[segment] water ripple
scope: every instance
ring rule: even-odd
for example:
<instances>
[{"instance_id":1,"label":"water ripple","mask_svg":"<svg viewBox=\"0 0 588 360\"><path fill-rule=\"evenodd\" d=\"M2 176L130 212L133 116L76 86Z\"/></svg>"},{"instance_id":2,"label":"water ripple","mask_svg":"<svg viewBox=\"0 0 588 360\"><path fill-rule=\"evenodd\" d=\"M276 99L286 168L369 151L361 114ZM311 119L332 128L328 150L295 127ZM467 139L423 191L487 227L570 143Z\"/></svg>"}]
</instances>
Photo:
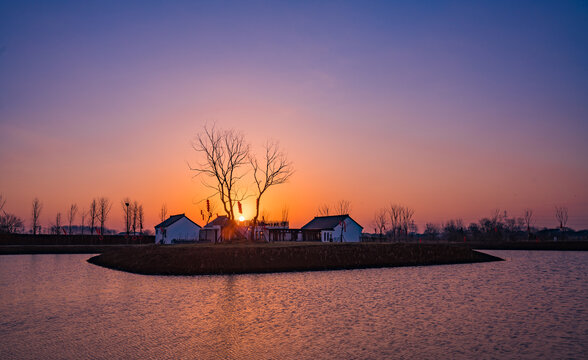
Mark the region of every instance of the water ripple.
<instances>
[{"instance_id":1,"label":"water ripple","mask_svg":"<svg viewBox=\"0 0 588 360\"><path fill-rule=\"evenodd\" d=\"M493 251L489 253L509 260L504 262L440 266L225 276L179 277L143 276L109 270L86 263L87 255L25 255L0 257L0 359L120 358L135 359L290 359L475 358L582 358L588 351L588 252Z\"/></svg>"}]
</instances>

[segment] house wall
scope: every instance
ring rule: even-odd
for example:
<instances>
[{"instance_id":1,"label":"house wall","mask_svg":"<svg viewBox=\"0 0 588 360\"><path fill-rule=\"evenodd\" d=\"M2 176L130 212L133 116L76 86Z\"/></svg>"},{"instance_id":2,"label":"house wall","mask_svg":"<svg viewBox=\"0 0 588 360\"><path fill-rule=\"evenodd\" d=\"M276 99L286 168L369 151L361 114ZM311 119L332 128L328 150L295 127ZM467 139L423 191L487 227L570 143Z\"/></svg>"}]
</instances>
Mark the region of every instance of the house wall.
<instances>
[{"instance_id":1,"label":"house wall","mask_svg":"<svg viewBox=\"0 0 588 360\"><path fill-rule=\"evenodd\" d=\"M322 241L322 237L321 230L302 230L301 233L302 237L302 241Z\"/></svg>"},{"instance_id":2,"label":"house wall","mask_svg":"<svg viewBox=\"0 0 588 360\"><path fill-rule=\"evenodd\" d=\"M345 221L345 227L342 233L341 230L341 225L337 225L334 229L333 234L333 242L341 242L341 235L343 238L343 242L360 242L361 234L363 229L348 217Z\"/></svg>"},{"instance_id":3,"label":"house wall","mask_svg":"<svg viewBox=\"0 0 588 360\"><path fill-rule=\"evenodd\" d=\"M328 230L322 230L321 233L321 242L333 242L335 239L334 235L334 231Z\"/></svg>"},{"instance_id":4,"label":"house wall","mask_svg":"<svg viewBox=\"0 0 588 360\"><path fill-rule=\"evenodd\" d=\"M214 225L215 226L205 227L200 230L199 237L199 241L202 242L206 242L215 243L220 242L221 228L220 226Z\"/></svg>"},{"instance_id":5,"label":"house wall","mask_svg":"<svg viewBox=\"0 0 588 360\"><path fill-rule=\"evenodd\" d=\"M174 242L174 240L187 241L198 241L200 228L198 225L196 225L186 218L181 218L181 219L172 224L165 229L159 228L156 234L156 243L161 243L162 238L164 244L170 244Z\"/></svg>"}]
</instances>

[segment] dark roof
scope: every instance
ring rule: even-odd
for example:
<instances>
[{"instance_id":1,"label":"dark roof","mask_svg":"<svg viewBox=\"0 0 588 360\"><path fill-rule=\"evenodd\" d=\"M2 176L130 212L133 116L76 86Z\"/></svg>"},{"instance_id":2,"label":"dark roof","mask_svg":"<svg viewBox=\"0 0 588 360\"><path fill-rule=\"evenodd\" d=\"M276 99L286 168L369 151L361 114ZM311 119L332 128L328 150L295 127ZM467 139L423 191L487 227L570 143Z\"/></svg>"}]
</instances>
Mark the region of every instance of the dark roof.
<instances>
[{"instance_id":1,"label":"dark roof","mask_svg":"<svg viewBox=\"0 0 588 360\"><path fill-rule=\"evenodd\" d=\"M300 229L305 230L331 230L335 228L339 224L343 221L348 218L352 221L356 223L359 227L363 229L364 228L360 225L348 215L325 216L316 217Z\"/></svg>"},{"instance_id":2,"label":"dark roof","mask_svg":"<svg viewBox=\"0 0 588 360\"><path fill-rule=\"evenodd\" d=\"M205 225L206 228L214 226L218 226L222 227L226 226L229 220L230 219L226 216L223 215L219 216L212 221Z\"/></svg>"},{"instance_id":3,"label":"dark roof","mask_svg":"<svg viewBox=\"0 0 588 360\"><path fill-rule=\"evenodd\" d=\"M157 228L163 227L165 228L171 225L176 222L182 218L185 218L200 228L200 226L184 215L186 214L180 214L176 215L173 215L169 217L169 218L154 227Z\"/></svg>"}]
</instances>

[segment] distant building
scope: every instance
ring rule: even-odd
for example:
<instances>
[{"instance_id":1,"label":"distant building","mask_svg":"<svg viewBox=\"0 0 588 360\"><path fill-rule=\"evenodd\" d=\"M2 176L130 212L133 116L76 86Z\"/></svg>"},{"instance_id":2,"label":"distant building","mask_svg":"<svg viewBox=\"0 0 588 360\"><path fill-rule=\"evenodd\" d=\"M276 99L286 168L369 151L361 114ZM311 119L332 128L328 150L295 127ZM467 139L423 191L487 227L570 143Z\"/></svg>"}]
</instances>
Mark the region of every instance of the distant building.
<instances>
[{"instance_id":1,"label":"distant building","mask_svg":"<svg viewBox=\"0 0 588 360\"><path fill-rule=\"evenodd\" d=\"M155 242L158 244L164 244L183 243L198 242L201 227L183 214L179 214L171 216L161 223L155 226Z\"/></svg>"},{"instance_id":2,"label":"distant building","mask_svg":"<svg viewBox=\"0 0 588 360\"><path fill-rule=\"evenodd\" d=\"M339 215L335 216L326 216L316 217L301 228L303 241L341 242L360 242L363 227L356 222L348 215Z\"/></svg>"}]
</instances>

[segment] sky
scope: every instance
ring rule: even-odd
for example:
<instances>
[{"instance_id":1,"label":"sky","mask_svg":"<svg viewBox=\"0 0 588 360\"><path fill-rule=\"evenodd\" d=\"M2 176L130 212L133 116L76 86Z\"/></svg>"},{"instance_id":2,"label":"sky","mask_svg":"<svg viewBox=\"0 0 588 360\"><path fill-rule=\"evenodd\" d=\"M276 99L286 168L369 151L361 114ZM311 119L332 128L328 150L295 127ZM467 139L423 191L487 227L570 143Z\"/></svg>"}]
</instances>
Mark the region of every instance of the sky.
<instances>
[{"instance_id":1,"label":"sky","mask_svg":"<svg viewBox=\"0 0 588 360\"><path fill-rule=\"evenodd\" d=\"M317 207L344 199L351 202L351 216L368 231L373 231L374 212L393 203L411 207L420 232L428 222L439 223L460 217L466 224L491 215L496 208L521 217L525 208L533 209L536 227L555 227L554 206L567 206L571 228L588 228L588 5L582 1L199 1L33 1L0 1L0 192L7 199L5 210L21 217L30 228L31 201L37 196L42 202L41 225L49 226L58 211L64 214L73 202L86 211L92 198L106 196L114 203L108 227L124 229L122 198L129 197L144 205L148 229L159 222L158 212L165 202L170 214L184 213L203 226L200 211L210 193L188 168L201 160L190 144L206 124L240 131L258 154L268 139L278 141L297 171L288 183L270 189L261 204L268 217L279 219L283 207L289 210L291 226L300 227L317 215ZM255 207L251 198L243 203L245 217L251 217ZM254 193L250 180L242 186Z\"/></svg>"}]
</instances>

